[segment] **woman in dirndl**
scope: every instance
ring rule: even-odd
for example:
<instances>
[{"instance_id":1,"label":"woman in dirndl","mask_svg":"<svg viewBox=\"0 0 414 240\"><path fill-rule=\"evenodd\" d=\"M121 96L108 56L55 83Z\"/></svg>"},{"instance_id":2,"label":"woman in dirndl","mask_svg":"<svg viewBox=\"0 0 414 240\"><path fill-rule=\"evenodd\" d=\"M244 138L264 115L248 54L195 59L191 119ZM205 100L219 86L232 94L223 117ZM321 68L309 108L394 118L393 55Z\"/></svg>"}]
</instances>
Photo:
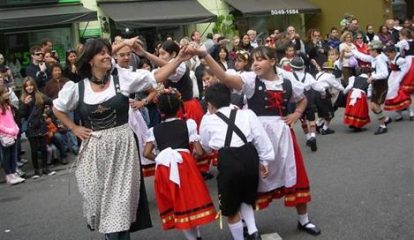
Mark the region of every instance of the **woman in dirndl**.
<instances>
[{"instance_id":1,"label":"woman in dirndl","mask_svg":"<svg viewBox=\"0 0 414 240\"><path fill-rule=\"evenodd\" d=\"M138 75L132 75L126 71L120 72L117 76L110 74L112 66L111 59L111 45L103 39L90 39L85 44L82 52L77 62L77 69L83 80L77 83L71 81L66 83L60 92L58 98L54 100L54 113L78 138L82 139L82 144L78 159L78 165L75 173L80 193L82 197L84 214L89 229L98 231L105 234L105 238L109 240L130 240L130 232L151 226L147 205L141 203L140 188L141 180L137 146L133 133L128 124L129 94L145 90L156 85L156 81L164 81L176 68L182 61L178 58L162 68L155 75L148 71L143 71ZM75 124L68 116L69 111L77 111L82 122L82 126Z\"/></svg>"}]
</instances>

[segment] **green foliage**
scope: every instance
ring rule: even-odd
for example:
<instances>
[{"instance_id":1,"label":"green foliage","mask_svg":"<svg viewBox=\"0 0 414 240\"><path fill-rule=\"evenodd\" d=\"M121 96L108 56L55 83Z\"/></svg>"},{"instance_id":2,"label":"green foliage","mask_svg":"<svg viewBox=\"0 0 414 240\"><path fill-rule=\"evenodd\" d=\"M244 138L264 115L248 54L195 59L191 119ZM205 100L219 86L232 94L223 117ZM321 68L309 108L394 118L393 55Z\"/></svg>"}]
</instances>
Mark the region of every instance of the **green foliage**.
<instances>
[{"instance_id":1,"label":"green foliage","mask_svg":"<svg viewBox=\"0 0 414 240\"><path fill-rule=\"evenodd\" d=\"M215 33L219 33L223 35L224 36L232 36L236 30L234 23L234 17L232 14L228 14L226 15L221 15L217 16L217 21L216 19L215 25L212 30L214 34Z\"/></svg>"}]
</instances>

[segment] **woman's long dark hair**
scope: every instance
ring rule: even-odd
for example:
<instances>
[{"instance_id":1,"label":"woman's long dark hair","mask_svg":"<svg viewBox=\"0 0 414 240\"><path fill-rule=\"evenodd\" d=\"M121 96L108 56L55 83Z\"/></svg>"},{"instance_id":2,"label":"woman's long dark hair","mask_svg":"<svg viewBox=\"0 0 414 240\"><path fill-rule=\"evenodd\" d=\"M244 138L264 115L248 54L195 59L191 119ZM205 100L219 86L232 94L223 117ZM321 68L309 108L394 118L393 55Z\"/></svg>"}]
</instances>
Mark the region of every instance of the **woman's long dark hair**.
<instances>
[{"instance_id":1,"label":"woman's long dark hair","mask_svg":"<svg viewBox=\"0 0 414 240\"><path fill-rule=\"evenodd\" d=\"M99 38L97 39L88 39L84 45L83 44L83 49L81 55L79 56L75 65L81 78L88 78L90 79L92 77L91 68L90 62L94 56L98 54L105 48L107 48L110 54L112 50L110 43L106 40Z\"/></svg>"},{"instance_id":2,"label":"woman's long dark hair","mask_svg":"<svg viewBox=\"0 0 414 240\"><path fill-rule=\"evenodd\" d=\"M66 53L65 64L66 62L66 68L69 68L70 66L70 62L68 58L69 58L70 54L74 53L77 57L77 51L73 49L69 49L71 50L67 50Z\"/></svg>"}]
</instances>

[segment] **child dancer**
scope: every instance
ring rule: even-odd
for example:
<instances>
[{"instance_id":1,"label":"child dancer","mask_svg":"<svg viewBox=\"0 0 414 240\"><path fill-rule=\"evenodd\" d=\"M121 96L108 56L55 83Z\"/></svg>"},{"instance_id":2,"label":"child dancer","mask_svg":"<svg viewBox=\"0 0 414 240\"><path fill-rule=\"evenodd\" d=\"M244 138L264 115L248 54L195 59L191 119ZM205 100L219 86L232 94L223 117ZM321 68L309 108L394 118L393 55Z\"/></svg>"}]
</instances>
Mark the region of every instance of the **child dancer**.
<instances>
[{"instance_id":1,"label":"child dancer","mask_svg":"<svg viewBox=\"0 0 414 240\"><path fill-rule=\"evenodd\" d=\"M313 152L317 151L316 133L316 129L315 114L317 110L316 103L316 96L318 95L318 91L321 96L325 97L325 89L318 84L315 79L312 75L306 72L304 60L300 57L294 57L290 63L290 67L294 70L291 73L287 72L284 76L291 81L295 81L299 82L303 84L305 89L304 93L307 99L308 104L304 113L301 120L302 124L302 128L305 134L306 138L306 145L310 147Z\"/></svg>"},{"instance_id":2,"label":"child dancer","mask_svg":"<svg viewBox=\"0 0 414 240\"><path fill-rule=\"evenodd\" d=\"M400 50L400 54L405 57L408 67L409 65L409 70L402 81L401 89L409 95L411 95L412 102L414 102L414 46L414 42L411 30L403 29L399 31L400 41L396 45ZM410 121L414 121L414 106L409 107L409 117Z\"/></svg>"},{"instance_id":3,"label":"child dancer","mask_svg":"<svg viewBox=\"0 0 414 240\"><path fill-rule=\"evenodd\" d=\"M369 68L361 68L361 73L358 77L353 76L349 78L349 82L344 91L344 94L348 94L344 115L344 124L347 125L356 132L360 132L366 124L370 123L369 110L367 101L367 97L368 89L370 84L368 81L368 75L372 70Z\"/></svg>"},{"instance_id":4,"label":"child dancer","mask_svg":"<svg viewBox=\"0 0 414 240\"><path fill-rule=\"evenodd\" d=\"M322 67L323 70L316 74L316 79L319 85L325 89L325 96L323 96L318 92L316 92L316 98L315 98L318 111L318 117L323 120L320 121L322 126L319 132L323 135L326 135L335 133L335 131L329 128L330 123L334 116L334 109L331 100L332 96L329 90L333 88L338 91L343 91L344 89L340 82L337 81L332 73L334 70L334 66L330 65L326 61Z\"/></svg>"},{"instance_id":5,"label":"child dancer","mask_svg":"<svg viewBox=\"0 0 414 240\"><path fill-rule=\"evenodd\" d=\"M204 114L201 106L197 99L193 98L193 85L192 80L190 77L190 70L187 68L185 63L181 63L176 70L175 74L171 75L164 83L166 88L171 87L176 88L180 93L182 97L182 100L184 103L179 112L179 117L185 119L192 119L199 125ZM137 54L145 57L151 61L157 66L161 67L176 58L180 50L180 46L172 40L164 42L159 50L159 57L149 53L142 48L139 44L134 50Z\"/></svg>"},{"instance_id":6,"label":"child dancer","mask_svg":"<svg viewBox=\"0 0 414 240\"><path fill-rule=\"evenodd\" d=\"M215 84L206 90L205 97L208 104L208 108L209 114L205 115L200 126L201 144L206 151L214 150L218 150L218 167L219 173L217 177L220 202L221 213L228 218L228 224L234 240L244 240L242 218L246 223L249 235L247 239L252 239L257 240L261 239L260 235L256 226L253 207L256 199L259 175L259 160L262 177L266 177L268 173L267 161L271 161L275 158L271 143L257 117L254 113L249 110L238 110L230 106L231 90L221 84Z\"/></svg>"},{"instance_id":7,"label":"child dancer","mask_svg":"<svg viewBox=\"0 0 414 240\"><path fill-rule=\"evenodd\" d=\"M406 58L401 57L394 46L388 46L384 51L388 58L389 62L389 68L391 72L388 78L388 89L384 106L384 110L389 111L396 111L398 116L394 119L397 121L401 121L403 119L401 111L405 109L411 105L411 99L409 95L401 88L401 82L409 70L409 67L405 59Z\"/></svg>"},{"instance_id":8,"label":"child dancer","mask_svg":"<svg viewBox=\"0 0 414 240\"><path fill-rule=\"evenodd\" d=\"M194 148L193 153L200 156L203 152L200 144L195 121L191 119L186 120L180 120L177 116L180 106L180 102L177 90L166 89L164 93L159 96L158 101L158 106L161 113L165 116L165 120L160 124L148 130L148 134L144 151L144 156L149 159L155 160L157 165L154 182L157 204L164 230L175 228L182 231L188 240L197 240L197 226L211 222L216 219L216 212L207 188L199 171L196 165L195 160L190 151L190 143ZM160 152L157 156L152 152L156 147Z\"/></svg>"},{"instance_id":9,"label":"child dancer","mask_svg":"<svg viewBox=\"0 0 414 240\"><path fill-rule=\"evenodd\" d=\"M252 51L251 55L253 60L252 68L254 72L245 72L238 75L226 74L205 51L199 49L189 48L186 50L187 54L196 54L200 57L204 57L207 64L210 68L220 80L224 84L236 90L242 91L247 96L249 109L253 110L258 116L276 152L274 161L269 161L269 168L270 172L266 178L259 178L259 195L256 203L258 208L263 208L267 207L273 198L280 198L285 196L285 206L296 207L299 217L298 229L313 235L317 235L321 233L320 229L308 219L307 204L311 199L310 194L309 182L300 149L293 131L291 127L301 116L306 107L307 100L304 95L304 85L298 81L293 81L285 80L281 74L276 73L275 68L276 61L274 57L274 50L266 47L258 47ZM287 112L288 105L289 101L296 102L296 109L291 113Z\"/></svg>"},{"instance_id":10,"label":"child dancer","mask_svg":"<svg viewBox=\"0 0 414 240\"><path fill-rule=\"evenodd\" d=\"M370 55L366 55L354 50L352 52L354 56L363 61L371 63L373 71L369 77L368 81L372 86L372 91L370 107L372 111L376 116L378 120L379 126L374 134L378 135L387 133L387 129L386 124L390 123L391 119L386 117L383 111L382 105L384 104L387 91L388 87L387 85L388 69L387 63L386 56L382 54L383 48L383 44L379 41L373 40L369 45L369 51Z\"/></svg>"}]
</instances>

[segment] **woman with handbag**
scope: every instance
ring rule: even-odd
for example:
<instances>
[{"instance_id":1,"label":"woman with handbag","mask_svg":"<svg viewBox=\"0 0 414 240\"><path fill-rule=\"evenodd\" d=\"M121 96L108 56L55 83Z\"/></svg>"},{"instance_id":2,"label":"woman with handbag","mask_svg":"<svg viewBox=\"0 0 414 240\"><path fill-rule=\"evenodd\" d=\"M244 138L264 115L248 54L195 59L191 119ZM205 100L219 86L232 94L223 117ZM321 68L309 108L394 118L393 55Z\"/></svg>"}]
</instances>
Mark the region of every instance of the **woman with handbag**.
<instances>
[{"instance_id":1,"label":"woman with handbag","mask_svg":"<svg viewBox=\"0 0 414 240\"><path fill-rule=\"evenodd\" d=\"M56 174L56 172L49 169L47 165L47 148L46 141L47 127L44 115L45 107L47 105L52 106L52 101L38 90L36 83L31 77L25 77L23 83L21 101L21 105L19 108L22 117L26 119L27 123L26 135L29 141L31 150L31 155L34 171L33 179L37 179L43 174L51 176ZM38 151L41 151L41 161L39 166L38 155Z\"/></svg>"},{"instance_id":2,"label":"woman with handbag","mask_svg":"<svg viewBox=\"0 0 414 240\"><path fill-rule=\"evenodd\" d=\"M14 119L14 114L9 98L11 90L7 89L5 85L0 85L0 149L2 157L2 165L4 169L6 176L6 180L8 184L13 185L20 183L25 181L25 179L19 177L16 172L17 168L17 146L16 142L19 131L19 129Z\"/></svg>"}]
</instances>

